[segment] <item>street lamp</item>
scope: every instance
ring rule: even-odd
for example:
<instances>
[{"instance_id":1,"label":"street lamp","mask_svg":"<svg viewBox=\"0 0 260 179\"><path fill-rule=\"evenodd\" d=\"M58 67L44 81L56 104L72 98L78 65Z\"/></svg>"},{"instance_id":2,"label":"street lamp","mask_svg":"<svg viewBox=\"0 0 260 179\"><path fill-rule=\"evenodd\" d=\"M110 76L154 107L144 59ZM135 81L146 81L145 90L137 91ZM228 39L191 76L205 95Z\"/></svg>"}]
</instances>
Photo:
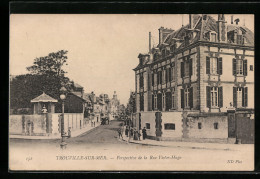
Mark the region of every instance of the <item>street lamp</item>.
<instances>
[{"instance_id":1,"label":"street lamp","mask_svg":"<svg viewBox=\"0 0 260 179\"><path fill-rule=\"evenodd\" d=\"M61 127L61 143L60 145L61 149L65 149L67 145L66 141L65 143L65 139L66 135L65 137L64 124L64 102L66 98L66 91L67 91L65 87L61 87L60 91L61 95L60 93L60 98L62 101L62 112Z\"/></svg>"}]
</instances>

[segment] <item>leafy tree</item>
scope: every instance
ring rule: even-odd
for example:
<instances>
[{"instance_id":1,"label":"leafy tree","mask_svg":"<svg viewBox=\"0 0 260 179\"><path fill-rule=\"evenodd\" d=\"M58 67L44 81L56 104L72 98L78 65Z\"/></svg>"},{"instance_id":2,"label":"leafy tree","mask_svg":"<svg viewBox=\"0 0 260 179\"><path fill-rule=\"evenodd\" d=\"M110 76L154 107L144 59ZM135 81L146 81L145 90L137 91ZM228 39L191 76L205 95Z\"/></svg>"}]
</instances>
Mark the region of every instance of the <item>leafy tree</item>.
<instances>
[{"instance_id":1,"label":"leafy tree","mask_svg":"<svg viewBox=\"0 0 260 179\"><path fill-rule=\"evenodd\" d=\"M31 74L20 75L16 77L10 81L10 105L11 109L24 108L28 108L32 107L30 100L40 95L44 92L54 98L59 100L60 90L61 86L65 86L66 90L71 90L73 83L69 78L64 76L66 72L62 69L63 65L67 63L67 51L62 50L55 53L51 53L45 57L36 58L34 61L34 65L26 68Z\"/></svg>"},{"instance_id":2,"label":"leafy tree","mask_svg":"<svg viewBox=\"0 0 260 179\"><path fill-rule=\"evenodd\" d=\"M49 53L49 55L44 57L41 57L34 59L34 64L31 66L27 67L27 70L31 72L33 74L37 74L41 75L42 74L56 76L60 76L58 77L64 76L65 72L66 73L62 68L65 63L67 66L67 57L66 55L68 51L61 50L55 53Z\"/></svg>"}]
</instances>

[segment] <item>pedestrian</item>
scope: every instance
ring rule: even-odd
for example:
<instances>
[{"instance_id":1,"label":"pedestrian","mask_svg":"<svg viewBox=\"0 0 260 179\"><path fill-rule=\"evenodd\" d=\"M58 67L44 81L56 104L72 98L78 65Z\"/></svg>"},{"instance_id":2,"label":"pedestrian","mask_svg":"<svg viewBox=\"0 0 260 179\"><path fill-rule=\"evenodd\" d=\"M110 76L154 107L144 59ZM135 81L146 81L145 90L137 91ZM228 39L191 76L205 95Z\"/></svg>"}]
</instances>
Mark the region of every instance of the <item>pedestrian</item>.
<instances>
[{"instance_id":1,"label":"pedestrian","mask_svg":"<svg viewBox=\"0 0 260 179\"><path fill-rule=\"evenodd\" d=\"M138 132L136 128L134 128L134 140L138 140Z\"/></svg>"},{"instance_id":2,"label":"pedestrian","mask_svg":"<svg viewBox=\"0 0 260 179\"><path fill-rule=\"evenodd\" d=\"M122 132L121 128L119 128L118 131L119 138L120 140L120 136L123 140Z\"/></svg>"},{"instance_id":3,"label":"pedestrian","mask_svg":"<svg viewBox=\"0 0 260 179\"><path fill-rule=\"evenodd\" d=\"M94 128L95 126L95 120L94 122Z\"/></svg>"},{"instance_id":4,"label":"pedestrian","mask_svg":"<svg viewBox=\"0 0 260 179\"><path fill-rule=\"evenodd\" d=\"M132 138L133 135L133 131L134 133L133 127L130 127L130 135Z\"/></svg>"},{"instance_id":5,"label":"pedestrian","mask_svg":"<svg viewBox=\"0 0 260 179\"><path fill-rule=\"evenodd\" d=\"M93 127L93 122L91 120L91 127Z\"/></svg>"},{"instance_id":6,"label":"pedestrian","mask_svg":"<svg viewBox=\"0 0 260 179\"><path fill-rule=\"evenodd\" d=\"M125 133L125 134L128 138L129 129L129 126L126 126Z\"/></svg>"},{"instance_id":7,"label":"pedestrian","mask_svg":"<svg viewBox=\"0 0 260 179\"><path fill-rule=\"evenodd\" d=\"M145 140L147 133L146 135L146 130L145 126L142 130L143 138L143 140Z\"/></svg>"},{"instance_id":8,"label":"pedestrian","mask_svg":"<svg viewBox=\"0 0 260 179\"><path fill-rule=\"evenodd\" d=\"M138 132L138 140L141 141L141 135L142 131L141 128Z\"/></svg>"},{"instance_id":9,"label":"pedestrian","mask_svg":"<svg viewBox=\"0 0 260 179\"><path fill-rule=\"evenodd\" d=\"M128 141L129 142L130 142L132 137L132 131L133 131L132 127L129 127L128 138L129 136Z\"/></svg>"}]
</instances>

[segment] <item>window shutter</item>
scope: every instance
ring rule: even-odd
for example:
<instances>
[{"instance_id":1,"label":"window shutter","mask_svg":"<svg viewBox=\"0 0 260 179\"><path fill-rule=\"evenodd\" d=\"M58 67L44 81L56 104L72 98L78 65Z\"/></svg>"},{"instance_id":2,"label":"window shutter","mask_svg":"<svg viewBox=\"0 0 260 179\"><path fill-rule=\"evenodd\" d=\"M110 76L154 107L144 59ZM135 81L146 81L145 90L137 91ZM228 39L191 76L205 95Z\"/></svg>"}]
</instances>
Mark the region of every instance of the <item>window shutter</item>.
<instances>
[{"instance_id":1,"label":"window shutter","mask_svg":"<svg viewBox=\"0 0 260 179\"><path fill-rule=\"evenodd\" d=\"M160 71L159 75L160 73L160 84L162 84L162 71Z\"/></svg>"},{"instance_id":2,"label":"window shutter","mask_svg":"<svg viewBox=\"0 0 260 179\"><path fill-rule=\"evenodd\" d=\"M193 89L191 86L189 93L189 104L190 108L193 108Z\"/></svg>"},{"instance_id":3,"label":"window shutter","mask_svg":"<svg viewBox=\"0 0 260 179\"><path fill-rule=\"evenodd\" d=\"M184 89L181 89L181 108L185 109L184 108Z\"/></svg>"},{"instance_id":4,"label":"window shutter","mask_svg":"<svg viewBox=\"0 0 260 179\"><path fill-rule=\"evenodd\" d=\"M169 79L168 78L168 73L169 69L167 67L165 74L166 83L167 83Z\"/></svg>"},{"instance_id":5,"label":"window shutter","mask_svg":"<svg viewBox=\"0 0 260 179\"><path fill-rule=\"evenodd\" d=\"M154 95L152 95L152 110L154 110Z\"/></svg>"},{"instance_id":6,"label":"window shutter","mask_svg":"<svg viewBox=\"0 0 260 179\"><path fill-rule=\"evenodd\" d=\"M154 74L152 74L152 86L154 86Z\"/></svg>"},{"instance_id":7,"label":"window shutter","mask_svg":"<svg viewBox=\"0 0 260 179\"><path fill-rule=\"evenodd\" d=\"M206 74L210 74L210 57L206 57Z\"/></svg>"},{"instance_id":8,"label":"window shutter","mask_svg":"<svg viewBox=\"0 0 260 179\"><path fill-rule=\"evenodd\" d=\"M233 75L236 75L236 59L233 59Z\"/></svg>"},{"instance_id":9,"label":"window shutter","mask_svg":"<svg viewBox=\"0 0 260 179\"><path fill-rule=\"evenodd\" d=\"M243 72L244 74L242 75L247 76L247 60L243 60Z\"/></svg>"},{"instance_id":10,"label":"window shutter","mask_svg":"<svg viewBox=\"0 0 260 179\"><path fill-rule=\"evenodd\" d=\"M243 96L242 94L243 98L243 102L242 100L243 107L247 107L248 105L248 87L246 87L242 89L243 91L242 90Z\"/></svg>"},{"instance_id":11,"label":"window shutter","mask_svg":"<svg viewBox=\"0 0 260 179\"><path fill-rule=\"evenodd\" d=\"M171 74L171 81L174 80L174 72L173 68L175 67L172 67Z\"/></svg>"},{"instance_id":12,"label":"window shutter","mask_svg":"<svg viewBox=\"0 0 260 179\"><path fill-rule=\"evenodd\" d=\"M237 87L233 87L233 106L236 107L237 105Z\"/></svg>"},{"instance_id":13,"label":"window shutter","mask_svg":"<svg viewBox=\"0 0 260 179\"><path fill-rule=\"evenodd\" d=\"M162 111L162 94L161 93L157 95L157 109L161 111Z\"/></svg>"},{"instance_id":14,"label":"window shutter","mask_svg":"<svg viewBox=\"0 0 260 179\"><path fill-rule=\"evenodd\" d=\"M191 77L192 75L192 59L189 59L189 73Z\"/></svg>"},{"instance_id":15,"label":"window shutter","mask_svg":"<svg viewBox=\"0 0 260 179\"><path fill-rule=\"evenodd\" d=\"M172 75L171 77L172 71L171 73L171 68L168 69L168 74L169 82L173 81L172 80Z\"/></svg>"},{"instance_id":16,"label":"window shutter","mask_svg":"<svg viewBox=\"0 0 260 179\"><path fill-rule=\"evenodd\" d=\"M221 75L222 75L222 57L221 57L219 58L218 59L218 67L217 65L218 69L218 74Z\"/></svg>"},{"instance_id":17,"label":"window shutter","mask_svg":"<svg viewBox=\"0 0 260 179\"><path fill-rule=\"evenodd\" d=\"M159 80L160 76L159 78L160 74L159 76L160 72L158 72L157 75L157 85L159 85Z\"/></svg>"},{"instance_id":18,"label":"window shutter","mask_svg":"<svg viewBox=\"0 0 260 179\"><path fill-rule=\"evenodd\" d=\"M184 62L181 62L181 78L185 77L184 76Z\"/></svg>"},{"instance_id":19,"label":"window shutter","mask_svg":"<svg viewBox=\"0 0 260 179\"><path fill-rule=\"evenodd\" d=\"M211 99L210 94L211 90L209 86L207 86L206 89L206 93L207 103L207 107L210 108L211 106Z\"/></svg>"},{"instance_id":20,"label":"window shutter","mask_svg":"<svg viewBox=\"0 0 260 179\"><path fill-rule=\"evenodd\" d=\"M223 107L223 89L224 88L220 87L218 89L218 103L220 108Z\"/></svg>"}]
</instances>

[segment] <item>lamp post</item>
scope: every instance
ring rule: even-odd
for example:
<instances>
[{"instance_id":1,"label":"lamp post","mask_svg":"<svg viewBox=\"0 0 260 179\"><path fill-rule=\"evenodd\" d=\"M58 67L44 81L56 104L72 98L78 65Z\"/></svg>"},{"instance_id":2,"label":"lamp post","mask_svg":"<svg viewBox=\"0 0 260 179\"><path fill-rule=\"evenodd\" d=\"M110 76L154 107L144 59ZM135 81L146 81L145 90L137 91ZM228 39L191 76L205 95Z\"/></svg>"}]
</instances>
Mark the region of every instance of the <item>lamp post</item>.
<instances>
[{"instance_id":1,"label":"lamp post","mask_svg":"<svg viewBox=\"0 0 260 179\"><path fill-rule=\"evenodd\" d=\"M65 139L66 135L65 137L64 124L64 102L66 98L66 91L67 91L65 87L61 87L60 92L61 92L60 97L60 98L62 101L62 112L61 127L61 142L60 147L61 149L65 149L67 145L66 141L65 143Z\"/></svg>"}]
</instances>

